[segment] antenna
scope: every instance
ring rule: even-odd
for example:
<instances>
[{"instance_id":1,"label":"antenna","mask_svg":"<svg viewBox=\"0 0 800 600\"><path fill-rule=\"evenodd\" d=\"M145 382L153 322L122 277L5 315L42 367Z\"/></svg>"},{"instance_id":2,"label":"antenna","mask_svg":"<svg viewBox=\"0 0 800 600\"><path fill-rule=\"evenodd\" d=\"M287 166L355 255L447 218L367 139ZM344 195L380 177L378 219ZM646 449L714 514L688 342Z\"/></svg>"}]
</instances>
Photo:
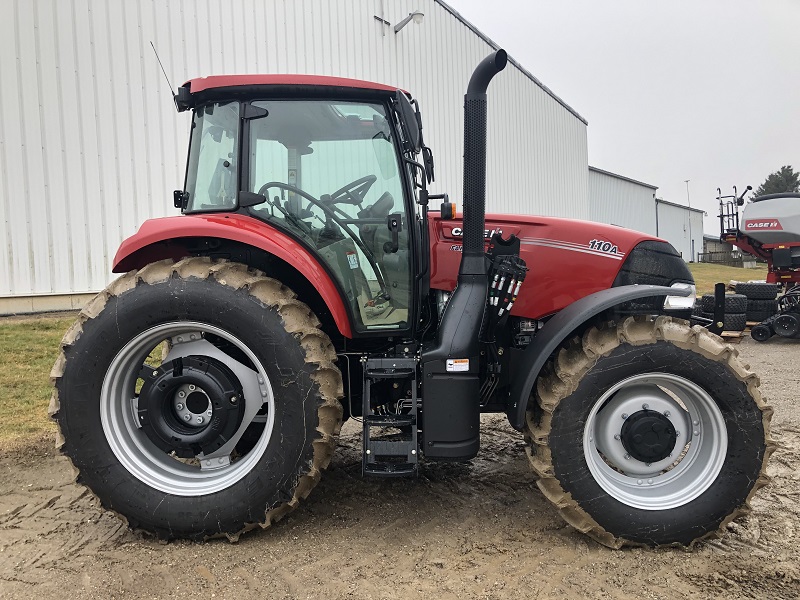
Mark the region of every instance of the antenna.
<instances>
[{"instance_id":1,"label":"antenna","mask_svg":"<svg viewBox=\"0 0 800 600\"><path fill-rule=\"evenodd\" d=\"M168 84L170 90L177 109L178 107L177 100L177 96L174 91L173 87L165 70L155 47L152 41L150 41L151 46L153 49L160 67Z\"/></svg>"}]
</instances>

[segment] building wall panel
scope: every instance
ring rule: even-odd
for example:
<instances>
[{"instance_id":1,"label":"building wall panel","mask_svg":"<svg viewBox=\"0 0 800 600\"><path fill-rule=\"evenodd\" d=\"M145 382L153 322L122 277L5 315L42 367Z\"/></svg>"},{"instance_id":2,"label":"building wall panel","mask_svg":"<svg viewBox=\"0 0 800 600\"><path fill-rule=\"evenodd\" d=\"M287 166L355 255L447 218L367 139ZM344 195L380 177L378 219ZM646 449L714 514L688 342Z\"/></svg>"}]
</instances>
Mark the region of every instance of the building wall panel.
<instances>
[{"instance_id":1,"label":"building wall panel","mask_svg":"<svg viewBox=\"0 0 800 600\"><path fill-rule=\"evenodd\" d=\"M591 220L620 226L656 236L656 209L654 196L657 188L620 177L590 167L589 172L589 196Z\"/></svg>"},{"instance_id":2,"label":"building wall panel","mask_svg":"<svg viewBox=\"0 0 800 600\"><path fill-rule=\"evenodd\" d=\"M684 207L659 202L658 209L659 237L668 240L687 262L697 260L697 253L702 252L703 246L703 212L695 210L690 210Z\"/></svg>"},{"instance_id":3,"label":"building wall panel","mask_svg":"<svg viewBox=\"0 0 800 600\"><path fill-rule=\"evenodd\" d=\"M192 77L216 73L298 72L353 77L394 84L412 92L421 102L427 143L435 150L437 179L432 191L446 191L461 206L463 137L463 94L472 69L491 49L490 44L438 0L228 0L0 0L0 195L0 297L82 293L101 289L111 278L110 265L118 244L146 219L172 214L171 191L182 186L190 117L175 112L164 77L149 45L152 40L174 86ZM586 123L516 65L511 65L491 85L489 100L488 210L591 218L588 195ZM397 35L391 27L416 8L426 13L422 25L409 24Z\"/></svg>"}]
</instances>

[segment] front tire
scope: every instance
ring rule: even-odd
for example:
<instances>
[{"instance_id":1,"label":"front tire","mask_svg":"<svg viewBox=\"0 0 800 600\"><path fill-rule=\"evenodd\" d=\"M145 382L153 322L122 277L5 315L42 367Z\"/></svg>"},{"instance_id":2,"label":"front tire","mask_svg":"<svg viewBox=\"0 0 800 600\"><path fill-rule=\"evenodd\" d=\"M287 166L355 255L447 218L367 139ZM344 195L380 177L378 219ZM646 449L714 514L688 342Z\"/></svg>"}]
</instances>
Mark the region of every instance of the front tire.
<instances>
[{"instance_id":1,"label":"front tire","mask_svg":"<svg viewBox=\"0 0 800 600\"><path fill-rule=\"evenodd\" d=\"M222 536L234 539L252 527L269 525L297 506L310 492L329 463L342 419L342 384L333 347L312 312L284 285L242 265L189 257L178 262L163 261L123 275L89 303L62 341L62 352L53 369L54 391L50 409L60 427L62 449L78 470L77 481L88 486L106 507L122 516L130 526L164 538L205 539Z\"/></svg>"},{"instance_id":2,"label":"front tire","mask_svg":"<svg viewBox=\"0 0 800 600\"><path fill-rule=\"evenodd\" d=\"M740 364L735 350L701 327L691 328L684 322L661 316L656 319L628 318L619 325L591 328L559 351L549 369L538 381L535 404L528 413L526 434L530 441L529 454L541 491L556 505L567 522L606 546L618 548L624 545L689 545L715 534L737 516L749 512L749 502L756 490L766 483L765 465L773 447L769 437L769 422L772 412L759 395L757 377Z\"/></svg>"}]
</instances>

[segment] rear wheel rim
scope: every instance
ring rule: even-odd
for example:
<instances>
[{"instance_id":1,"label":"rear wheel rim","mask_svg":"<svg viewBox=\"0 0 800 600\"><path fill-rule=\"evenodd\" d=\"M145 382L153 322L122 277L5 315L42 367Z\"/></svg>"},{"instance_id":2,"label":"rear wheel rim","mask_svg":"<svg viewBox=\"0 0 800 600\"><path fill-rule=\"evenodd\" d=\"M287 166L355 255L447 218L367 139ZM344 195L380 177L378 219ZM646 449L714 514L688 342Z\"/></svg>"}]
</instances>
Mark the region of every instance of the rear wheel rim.
<instances>
[{"instance_id":1,"label":"rear wheel rim","mask_svg":"<svg viewBox=\"0 0 800 600\"><path fill-rule=\"evenodd\" d=\"M262 365L250 348L236 337L219 327L192 321L181 321L162 324L140 333L126 343L113 359L104 378L100 400L100 414L103 431L113 453L120 462L135 478L149 486L166 493L181 496L201 496L221 491L233 485L252 471L265 453L274 428L275 404L270 381ZM183 463L156 446L136 423L136 384L141 366L152 350L163 340L198 333L217 336L232 344L245 355L256 368L252 373L251 387L257 384L261 397L245 397L245 402L256 402L262 409L266 406L263 431L254 446L242 456L233 461L223 458L203 462L207 467ZM208 463L215 462L214 468L208 468Z\"/></svg>"},{"instance_id":2,"label":"rear wheel rim","mask_svg":"<svg viewBox=\"0 0 800 600\"><path fill-rule=\"evenodd\" d=\"M597 484L611 497L631 507L646 510L667 510L687 504L705 492L717 478L723 467L727 451L727 428L721 411L711 396L701 387L688 379L668 373L645 373L621 381L604 393L593 405L584 427L583 442L584 456L589 470ZM622 437L625 420L638 411L654 411L667 418L676 432L676 442L671 454L660 461L649 463L635 459L625 448Z\"/></svg>"}]
</instances>

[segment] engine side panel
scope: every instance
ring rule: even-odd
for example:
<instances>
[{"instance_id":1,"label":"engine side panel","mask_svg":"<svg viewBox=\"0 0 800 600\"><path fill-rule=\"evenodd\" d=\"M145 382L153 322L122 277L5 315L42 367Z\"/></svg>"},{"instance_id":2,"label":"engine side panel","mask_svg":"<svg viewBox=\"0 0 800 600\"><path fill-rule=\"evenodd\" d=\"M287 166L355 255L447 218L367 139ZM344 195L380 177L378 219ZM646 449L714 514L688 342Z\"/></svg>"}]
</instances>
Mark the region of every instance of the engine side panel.
<instances>
[{"instance_id":1,"label":"engine side panel","mask_svg":"<svg viewBox=\"0 0 800 600\"><path fill-rule=\"evenodd\" d=\"M626 258L636 245L647 240L662 241L651 236L619 227L598 223L560 218L489 214L486 218L486 235L487 241L495 231L506 237L513 233L521 239L521 256L527 263L530 273L512 310L513 315L529 318L540 318L551 314L592 293L612 287ZM461 255L461 219L443 220L434 214L430 220L431 254L431 288L450 291L455 287Z\"/></svg>"}]
</instances>

